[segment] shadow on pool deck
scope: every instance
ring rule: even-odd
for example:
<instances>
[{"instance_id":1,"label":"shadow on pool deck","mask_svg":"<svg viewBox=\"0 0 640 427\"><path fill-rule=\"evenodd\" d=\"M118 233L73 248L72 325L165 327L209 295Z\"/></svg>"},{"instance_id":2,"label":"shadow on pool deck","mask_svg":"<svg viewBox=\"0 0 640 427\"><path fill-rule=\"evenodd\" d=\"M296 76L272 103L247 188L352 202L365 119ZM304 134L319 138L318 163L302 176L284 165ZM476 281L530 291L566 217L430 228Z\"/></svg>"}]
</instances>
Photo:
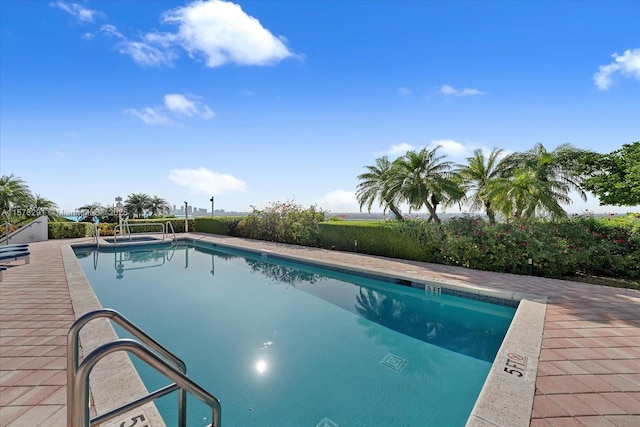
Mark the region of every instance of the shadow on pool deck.
<instances>
[{"instance_id":1,"label":"shadow on pool deck","mask_svg":"<svg viewBox=\"0 0 640 427\"><path fill-rule=\"evenodd\" d=\"M378 257L227 237L192 233L179 236L237 245L256 250L268 251L351 267L355 267L405 276L410 272L421 279L447 283L477 285L489 288L548 296L542 343L530 426L582 425L591 426L640 426L640 291L591 285L552 279L477 271L463 268L397 260ZM31 264L11 263L0 285L0 425L8 427L27 426L66 426L66 332L79 313L74 314L60 246L78 242L89 242L89 239L51 241L31 244Z\"/></svg>"}]
</instances>

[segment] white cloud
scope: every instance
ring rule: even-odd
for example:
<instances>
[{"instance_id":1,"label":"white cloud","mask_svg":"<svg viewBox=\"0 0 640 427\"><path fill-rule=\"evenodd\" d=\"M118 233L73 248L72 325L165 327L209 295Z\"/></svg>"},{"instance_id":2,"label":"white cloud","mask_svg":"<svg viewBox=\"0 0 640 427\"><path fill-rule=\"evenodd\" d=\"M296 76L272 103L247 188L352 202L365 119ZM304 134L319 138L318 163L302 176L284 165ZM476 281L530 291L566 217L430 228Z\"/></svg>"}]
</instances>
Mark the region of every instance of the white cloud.
<instances>
[{"instance_id":1,"label":"white cloud","mask_svg":"<svg viewBox=\"0 0 640 427\"><path fill-rule=\"evenodd\" d=\"M104 16L103 13L98 11L89 9L77 3L67 3L62 1L58 1L50 4L50 6L58 8L68 13L78 20L82 22L93 22L96 16Z\"/></svg>"},{"instance_id":2,"label":"white cloud","mask_svg":"<svg viewBox=\"0 0 640 427\"><path fill-rule=\"evenodd\" d=\"M173 121L162 112L150 107L146 107L140 110L132 108L126 109L122 112L137 117L147 124L152 125L162 125L167 126L173 124Z\"/></svg>"},{"instance_id":3,"label":"white cloud","mask_svg":"<svg viewBox=\"0 0 640 427\"><path fill-rule=\"evenodd\" d=\"M214 118L215 114L209 107L198 100L198 97L191 95L171 94L167 94L164 98L166 108L176 114L183 115L191 117L195 116L207 119Z\"/></svg>"},{"instance_id":4,"label":"white cloud","mask_svg":"<svg viewBox=\"0 0 640 427\"><path fill-rule=\"evenodd\" d=\"M443 85L441 88L441 93L448 95L454 95L458 92L454 88L448 85Z\"/></svg>"},{"instance_id":5,"label":"white cloud","mask_svg":"<svg viewBox=\"0 0 640 427\"><path fill-rule=\"evenodd\" d=\"M374 153L376 157L381 156L387 155L392 156L397 156L404 155L408 151L412 150L415 148L413 145L406 143L402 143L398 144L393 144L388 150L380 152Z\"/></svg>"},{"instance_id":6,"label":"white cloud","mask_svg":"<svg viewBox=\"0 0 640 427\"><path fill-rule=\"evenodd\" d=\"M401 87L398 89L398 93L403 96L408 96L412 94L411 90L405 87Z\"/></svg>"},{"instance_id":7,"label":"white cloud","mask_svg":"<svg viewBox=\"0 0 640 427\"><path fill-rule=\"evenodd\" d=\"M468 147L456 141L449 139L443 139L439 140L434 140L429 144L429 148L433 149L438 146L441 146L438 153L441 155L444 155L456 158L463 158L467 156L472 152L475 147Z\"/></svg>"},{"instance_id":8,"label":"white cloud","mask_svg":"<svg viewBox=\"0 0 640 427\"><path fill-rule=\"evenodd\" d=\"M124 40L117 45L118 51L123 54L129 55L137 63L144 66L159 66L164 65L171 66L173 62L177 57L177 55L172 49L164 50L144 42Z\"/></svg>"},{"instance_id":9,"label":"white cloud","mask_svg":"<svg viewBox=\"0 0 640 427\"><path fill-rule=\"evenodd\" d=\"M186 6L177 8L164 14L164 23L178 24L178 31L175 35L176 41L192 56L202 57L208 67L215 67L230 63L242 65L262 65L274 63L293 55L285 45L282 39L274 36L255 18L246 14L239 5L227 1L212 0L208 1L195 1Z\"/></svg>"},{"instance_id":10,"label":"white cloud","mask_svg":"<svg viewBox=\"0 0 640 427\"><path fill-rule=\"evenodd\" d=\"M175 123L169 116L171 114L177 116L196 117L204 119L211 119L215 117L215 113L207 105L200 101L201 97L189 94L166 94L164 97L164 106L150 107L146 107L140 110L132 108L124 110L124 113L136 116L149 125L171 125Z\"/></svg>"},{"instance_id":11,"label":"white cloud","mask_svg":"<svg viewBox=\"0 0 640 427\"><path fill-rule=\"evenodd\" d=\"M192 193L205 194L222 194L230 192L242 192L246 191L247 187L246 183L231 175L215 172L203 167L196 169L189 168L179 169L172 169L169 173L168 178L179 185L189 188Z\"/></svg>"},{"instance_id":12,"label":"white cloud","mask_svg":"<svg viewBox=\"0 0 640 427\"><path fill-rule=\"evenodd\" d=\"M132 41L119 31L116 26L109 24L105 24L100 27L100 32L108 36L120 39L116 46L119 53L131 56L134 61L140 65L145 66L159 66L164 65L171 66L173 62L178 56L176 52L170 47L170 43L166 41L171 38L157 33L150 33L144 36L142 41Z\"/></svg>"},{"instance_id":13,"label":"white cloud","mask_svg":"<svg viewBox=\"0 0 640 427\"><path fill-rule=\"evenodd\" d=\"M612 76L618 72L625 76L626 76L640 80L640 48L635 49L629 49L624 52L623 55L613 54L614 61L609 64L600 66L598 71L594 76L594 82L599 90L606 90L610 88L613 83Z\"/></svg>"},{"instance_id":14,"label":"white cloud","mask_svg":"<svg viewBox=\"0 0 640 427\"><path fill-rule=\"evenodd\" d=\"M338 190L334 190L320 197L318 205L320 208L334 212L357 212L359 209L359 205L354 191Z\"/></svg>"},{"instance_id":15,"label":"white cloud","mask_svg":"<svg viewBox=\"0 0 640 427\"><path fill-rule=\"evenodd\" d=\"M449 85L444 85L440 88L440 92L445 95L447 95L459 97L479 95L483 95L485 93L477 89L469 88L465 88L461 90L456 89Z\"/></svg>"},{"instance_id":16,"label":"white cloud","mask_svg":"<svg viewBox=\"0 0 640 427\"><path fill-rule=\"evenodd\" d=\"M130 56L137 63L144 66L171 66L178 57L177 48L183 48L191 58L202 59L208 67L216 67L231 63L241 65L267 65L295 55L286 47L284 38L275 36L261 25L257 19L246 14L239 5L230 2L218 0L198 0L178 8L163 13L163 23L177 26L177 32L151 32L144 34L135 40L131 40L123 34L113 25L105 25L100 28L103 33L120 39L116 47L120 53Z\"/></svg>"},{"instance_id":17,"label":"white cloud","mask_svg":"<svg viewBox=\"0 0 640 427\"><path fill-rule=\"evenodd\" d=\"M116 26L109 24L105 24L100 27L100 31L110 36L113 36L122 39L126 39L126 38L123 34L119 32Z\"/></svg>"}]
</instances>

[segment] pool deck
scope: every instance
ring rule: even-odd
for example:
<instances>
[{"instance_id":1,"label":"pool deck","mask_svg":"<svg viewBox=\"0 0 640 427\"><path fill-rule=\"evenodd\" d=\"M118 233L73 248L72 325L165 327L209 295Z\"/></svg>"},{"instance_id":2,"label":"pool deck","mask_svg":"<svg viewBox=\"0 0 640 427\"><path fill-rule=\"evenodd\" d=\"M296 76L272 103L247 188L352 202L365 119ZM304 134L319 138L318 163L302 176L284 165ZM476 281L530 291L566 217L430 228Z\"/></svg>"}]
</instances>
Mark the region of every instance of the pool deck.
<instances>
[{"instance_id":1,"label":"pool deck","mask_svg":"<svg viewBox=\"0 0 640 427\"><path fill-rule=\"evenodd\" d=\"M548 296L530 427L550 426L640 426L640 291L605 287L552 279L477 271L463 268L439 265L227 237L207 235L205 240L340 265L405 276L409 275L442 283L478 285L494 289ZM80 313L74 313L61 248L66 245L90 240L76 239L51 241L30 244L31 259L29 264L19 261L9 263L0 286L0 427L66 426L66 334L71 324ZM205 235L190 232L179 236L201 240Z\"/></svg>"}]
</instances>

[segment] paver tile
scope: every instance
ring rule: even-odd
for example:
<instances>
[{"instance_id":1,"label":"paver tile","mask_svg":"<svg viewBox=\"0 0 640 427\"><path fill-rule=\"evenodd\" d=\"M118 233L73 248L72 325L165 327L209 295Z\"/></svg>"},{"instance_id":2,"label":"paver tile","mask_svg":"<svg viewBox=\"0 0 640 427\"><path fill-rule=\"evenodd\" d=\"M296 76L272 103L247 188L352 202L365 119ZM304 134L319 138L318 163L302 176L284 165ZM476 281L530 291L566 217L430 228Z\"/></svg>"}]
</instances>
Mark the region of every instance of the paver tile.
<instances>
[{"instance_id":1,"label":"paver tile","mask_svg":"<svg viewBox=\"0 0 640 427\"><path fill-rule=\"evenodd\" d=\"M605 397L608 394L587 393L589 394L579 394L575 395L576 397L587 405L596 410L598 414L603 415L626 414L627 412L619 406L615 404L613 400L609 400Z\"/></svg>"}]
</instances>

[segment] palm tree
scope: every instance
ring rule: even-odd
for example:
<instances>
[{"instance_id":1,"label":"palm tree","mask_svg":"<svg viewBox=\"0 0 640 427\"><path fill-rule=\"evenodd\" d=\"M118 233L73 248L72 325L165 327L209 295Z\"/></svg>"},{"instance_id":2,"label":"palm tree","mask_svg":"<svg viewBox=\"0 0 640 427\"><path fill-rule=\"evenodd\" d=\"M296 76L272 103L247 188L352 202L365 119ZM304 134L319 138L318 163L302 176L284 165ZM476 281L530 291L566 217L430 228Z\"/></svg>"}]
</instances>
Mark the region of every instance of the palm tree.
<instances>
[{"instance_id":1,"label":"palm tree","mask_svg":"<svg viewBox=\"0 0 640 427\"><path fill-rule=\"evenodd\" d=\"M10 175L4 175L0 177L0 212L8 221L12 215L12 210L17 208L24 209L29 208L33 201L33 197L26 182L12 174Z\"/></svg>"},{"instance_id":2,"label":"palm tree","mask_svg":"<svg viewBox=\"0 0 640 427\"><path fill-rule=\"evenodd\" d=\"M50 200L43 197L38 194L36 194L33 199L33 208L37 215L46 215L50 221L54 221L58 218L58 214L56 210L58 209L57 204Z\"/></svg>"},{"instance_id":3,"label":"palm tree","mask_svg":"<svg viewBox=\"0 0 640 427\"><path fill-rule=\"evenodd\" d=\"M499 159L505 150L494 148L487 158L480 148L473 151L473 156L467 158L468 165L458 165L457 173L461 181L463 187L466 193L472 193L464 197L470 206L471 212L485 208L484 209L489 219L490 223L495 223L495 212L492 205L492 200L489 196L489 187L492 181L498 178L500 173L500 163Z\"/></svg>"},{"instance_id":4,"label":"palm tree","mask_svg":"<svg viewBox=\"0 0 640 427\"><path fill-rule=\"evenodd\" d=\"M152 216L159 215L164 215L170 212L170 206L168 202L163 198L153 195L155 196L150 197L148 208Z\"/></svg>"},{"instance_id":5,"label":"palm tree","mask_svg":"<svg viewBox=\"0 0 640 427\"><path fill-rule=\"evenodd\" d=\"M368 172L359 175L358 179L362 181L357 186L356 196L360 204L360 212L366 204L369 213L375 200L379 200L379 206L383 207L385 214L387 209L392 211L396 219L402 221L403 217L397 206L399 199L400 193L398 192L392 194L388 190L392 164L386 155L375 160L375 165L371 166L365 166Z\"/></svg>"},{"instance_id":6,"label":"palm tree","mask_svg":"<svg viewBox=\"0 0 640 427\"><path fill-rule=\"evenodd\" d=\"M438 146L430 151L426 146L418 152L409 151L402 157L395 160L391 175L389 190L391 194L401 193L403 199L409 203L411 209L420 210L424 205L430 213L429 221L440 222L437 212L437 205L444 202L448 203L461 200L464 196L464 192L454 179L454 175L451 171L454 163L442 160L445 156L437 156L437 152L442 146Z\"/></svg>"},{"instance_id":7,"label":"palm tree","mask_svg":"<svg viewBox=\"0 0 640 427\"><path fill-rule=\"evenodd\" d=\"M129 213L136 216L137 218L141 218L146 210L150 209L150 198L147 194L141 193L129 195L125 202L125 210Z\"/></svg>"},{"instance_id":8,"label":"palm tree","mask_svg":"<svg viewBox=\"0 0 640 427\"><path fill-rule=\"evenodd\" d=\"M553 190L554 184L540 179L536 176L534 171L528 170L516 170L512 178L498 178L490 182L487 188L487 195L491 198L496 209L503 214L508 221L519 218L528 219L534 216L537 210L542 213L549 213L554 219L566 216L566 212L562 208L558 202L567 203L571 201L564 193Z\"/></svg>"},{"instance_id":9,"label":"palm tree","mask_svg":"<svg viewBox=\"0 0 640 427\"><path fill-rule=\"evenodd\" d=\"M589 151L575 148L569 144L561 145L551 152L547 151L543 145L539 143L529 150L521 153L514 153L506 157L500 164L500 174L514 186L510 194L519 194L518 199L508 203L503 200L500 202L503 213L517 217L530 218L538 214L550 214L554 219L566 217L566 213L560 204L570 204L569 191L576 191L585 202L587 197L582 185L582 179L578 171L578 159ZM509 183L500 183L489 192L498 198L498 188L502 186L507 191ZM510 204L514 210L510 212L504 211Z\"/></svg>"}]
</instances>

